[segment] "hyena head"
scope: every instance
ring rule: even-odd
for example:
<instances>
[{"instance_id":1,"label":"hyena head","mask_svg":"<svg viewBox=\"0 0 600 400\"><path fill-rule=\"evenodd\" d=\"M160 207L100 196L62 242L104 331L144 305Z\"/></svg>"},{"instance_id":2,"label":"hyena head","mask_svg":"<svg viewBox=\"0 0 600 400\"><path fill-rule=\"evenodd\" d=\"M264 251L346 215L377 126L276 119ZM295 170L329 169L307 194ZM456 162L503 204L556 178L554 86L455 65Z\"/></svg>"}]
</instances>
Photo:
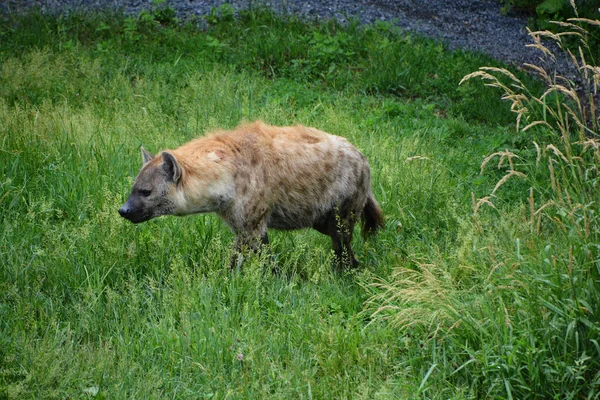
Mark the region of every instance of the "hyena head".
<instances>
[{"instance_id":1,"label":"hyena head","mask_svg":"<svg viewBox=\"0 0 600 400\"><path fill-rule=\"evenodd\" d=\"M176 206L174 201L174 197L177 190L177 185L181 179L182 171L181 167L174 156L168 152L162 152L160 156L155 157L142 147L142 155L143 165L133 185L130 196L126 202L119 210L119 214L133 223L137 224L162 215L173 215L176 211Z\"/></svg>"}]
</instances>

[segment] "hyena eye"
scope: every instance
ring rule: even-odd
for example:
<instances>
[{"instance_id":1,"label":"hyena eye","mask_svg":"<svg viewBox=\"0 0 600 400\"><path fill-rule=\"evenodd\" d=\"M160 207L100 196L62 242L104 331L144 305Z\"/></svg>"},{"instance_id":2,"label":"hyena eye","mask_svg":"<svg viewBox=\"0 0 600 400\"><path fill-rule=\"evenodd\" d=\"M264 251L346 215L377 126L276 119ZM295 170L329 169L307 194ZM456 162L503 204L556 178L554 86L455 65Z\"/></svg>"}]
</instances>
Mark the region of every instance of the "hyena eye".
<instances>
[{"instance_id":1,"label":"hyena eye","mask_svg":"<svg viewBox=\"0 0 600 400\"><path fill-rule=\"evenodd\" d=\"M151 193L152 191L148 189L140 189L139 191L140 195L144 197L148 197Z\"/></svg>"}]
</instances>

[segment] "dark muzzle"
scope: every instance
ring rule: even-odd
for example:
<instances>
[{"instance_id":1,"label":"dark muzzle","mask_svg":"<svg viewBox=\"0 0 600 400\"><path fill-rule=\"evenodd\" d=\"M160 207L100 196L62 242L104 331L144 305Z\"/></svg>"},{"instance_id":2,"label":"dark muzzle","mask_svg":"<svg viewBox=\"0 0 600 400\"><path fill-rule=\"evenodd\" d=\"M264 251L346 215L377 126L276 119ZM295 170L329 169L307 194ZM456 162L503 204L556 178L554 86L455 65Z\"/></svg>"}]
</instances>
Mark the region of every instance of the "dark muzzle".
<instances>
[{"instance_id":1,"label":"dark muzzle","mask_svg":"<svg viewBox=\"0 0 600 400\"><path fill-rule=\"evenodd\" d=\"M131 210L127 203L126 202L119 210L119 214L124 218L129 219L129 218L131 214Z\"/></svg>"},{"instance_id":2,"label":"dark muzzle","mask_svg":"<svg viewBox=\"0 0 600 400\"><path fill-rule=\"evenodd\" d=\"M124 218L135 224L146 221L151 218L139 210L131 206L131 201L127 201L119 210L119 214Z\"/></svg>"}]
</instances>

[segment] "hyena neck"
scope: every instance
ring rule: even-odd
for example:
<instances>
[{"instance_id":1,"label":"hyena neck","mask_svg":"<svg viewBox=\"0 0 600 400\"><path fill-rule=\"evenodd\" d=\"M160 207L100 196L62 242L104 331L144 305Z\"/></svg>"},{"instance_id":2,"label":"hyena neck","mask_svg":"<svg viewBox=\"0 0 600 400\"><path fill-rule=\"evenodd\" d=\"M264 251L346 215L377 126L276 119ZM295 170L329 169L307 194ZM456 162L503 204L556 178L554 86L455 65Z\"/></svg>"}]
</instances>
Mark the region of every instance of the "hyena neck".
<instances>
[{"instance_id":1,"label":"hyena neck","mask_svg":"<svg viewBox=\"0 0 600 400\"><path fill-rule=\"evenodd\" d=\"M234 186L231 161L226 156L226 149L212 138L208 137L194 140L171 152L176 158L181 170L181 178L177 183L175 192L172 197L176 206L176 215L184 215L213 212L217 212L225 208L233 200L235 191Z\"/></svg>"},{"instance_id":2,"label":"hyena neck","mask_svg":"<svg viewBox=\"0 0 600 400\"><path fill-rule=\"evenodd\" d=\"M177 215L184 215L214 212L218 212L229 207L234 198L234 187L232 181L226 177L216 181L208 181L191 176L188 176L186 182L178 188L174 197L177 210Z\"/></svg>"}]
</instances>

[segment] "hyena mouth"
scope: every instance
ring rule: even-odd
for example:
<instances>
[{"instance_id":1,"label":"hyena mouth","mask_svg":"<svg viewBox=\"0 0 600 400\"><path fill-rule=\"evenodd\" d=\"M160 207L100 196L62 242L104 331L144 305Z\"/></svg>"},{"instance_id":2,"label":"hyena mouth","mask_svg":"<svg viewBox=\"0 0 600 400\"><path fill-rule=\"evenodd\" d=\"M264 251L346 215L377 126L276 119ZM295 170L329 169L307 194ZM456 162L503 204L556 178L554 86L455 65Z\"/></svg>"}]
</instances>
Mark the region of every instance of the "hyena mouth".
<instances>
[{"instance_id":1,"label":"hyena mouth","mask_svg":"<svg viewBox=\"0 0 600 400\"><path fill-rule=\"evenodd\" d=\"M142 214L134 212L132 210L125 206L124 206L119 209L119 214L124 218L135 224L141 223L151 219L153 215L149 214Z\"/></svg>"},{"instance_id":2,"label":"hyena mouth","mask_svg":"<svg viewBox=\"0 0 600 400\"><path fill-rule=\"evenodd\" d=\"M143 215L139 216L135 215L137 216L133 216L125 217L125 218L134 224L138 224L149 220L153 218L152 217L151 215Z\"/></svg>"}]
</instances>

